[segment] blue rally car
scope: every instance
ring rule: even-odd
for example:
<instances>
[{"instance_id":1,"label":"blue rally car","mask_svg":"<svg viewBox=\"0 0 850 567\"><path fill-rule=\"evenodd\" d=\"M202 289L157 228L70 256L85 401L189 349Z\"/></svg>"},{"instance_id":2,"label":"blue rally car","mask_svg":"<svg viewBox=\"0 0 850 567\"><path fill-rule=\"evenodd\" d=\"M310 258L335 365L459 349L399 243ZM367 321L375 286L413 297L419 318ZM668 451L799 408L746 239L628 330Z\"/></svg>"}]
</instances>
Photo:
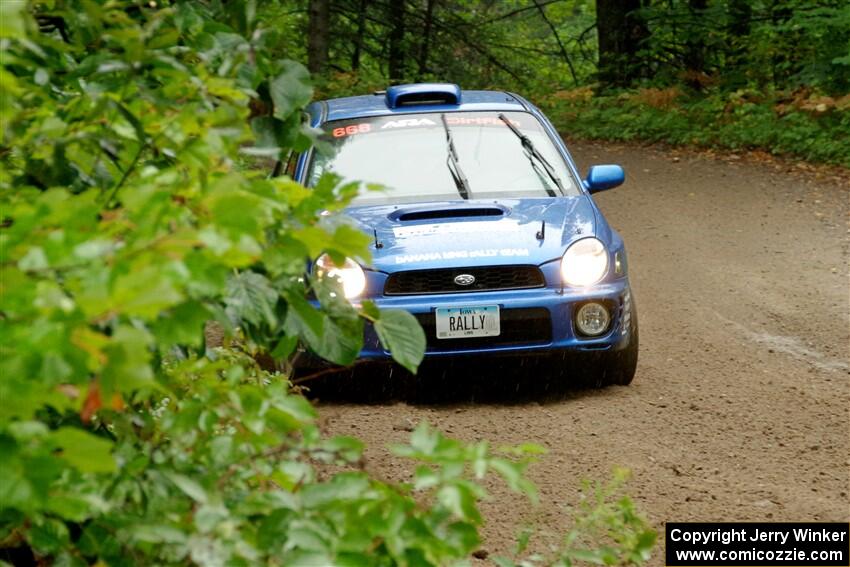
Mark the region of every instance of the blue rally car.
<instances>
[{"instance_id":1,"label":"blue rally car","mask_svg":"<svg viewBox=\"0 0 850 567\"><path fill-rule=\"evenodd\" d=\"M309 108L313 126L322 128L335 151L327 155L313 151L290 157L285 172L309 187L325 172L385 186L386 191L366 191L355 198L347 212L373 240L373 264L360 266L351 259L340 267L323 255L312 268L339 278L349 300L370 299L380 307L406 309L418 318L427 336L426 358L493 355L546 356L555 359L568 377L573 369L597 385L631 383L638 357L638 327L624 244L596 206L590 194L618 186L625 180L622 168L616 165L594 165L583 180L557 131L535 106L511 92L463 91L455 84L414 84L389 87L385 92L313 103ZM372 329L368 329L362 358L388 359Z\"/></svg>"}]
</instances>

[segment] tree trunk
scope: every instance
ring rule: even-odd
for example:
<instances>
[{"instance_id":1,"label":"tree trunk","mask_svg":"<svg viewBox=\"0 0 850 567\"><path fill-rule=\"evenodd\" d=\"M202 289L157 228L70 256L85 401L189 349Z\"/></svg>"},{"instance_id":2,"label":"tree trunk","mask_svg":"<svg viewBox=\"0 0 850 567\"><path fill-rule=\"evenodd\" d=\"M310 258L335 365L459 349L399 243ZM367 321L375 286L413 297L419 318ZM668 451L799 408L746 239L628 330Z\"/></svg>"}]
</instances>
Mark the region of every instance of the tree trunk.
<instances>
[{"instance_id":1,"label":"tree trunk","mask_svg":"<svg viewBox=\"0 0 850 567\"><path fill-rule=\"evenodd\" d=\"M308 69L315 74L323 74L327 69L328 64L329 42L330 12L330 0L310 0L308 10Z\"/></svg>"},{"instance_id":2,"label":"tree trunk","mask_svg":"<svg viewBox=\"0 0 850 567\"><path fill-rule=\"evenodd\" d=\"M752 8L750 0L729 0L730 32L735 36L739 38L749 35L750 31L752 12Z\"/></svg>"},{"instance_id":3,"label":"tree trunk","mask_svg":"<svg viewBox=\"0 0 850 567\"><path fill-rule=\"evenodd\" d=\"M404 27L405 0L390 0L387 5L388 11L388 18L390 25L388 64L389 79L391 84L396 84L404 80L404 69L405 58L404 39L405 30Z\"/></svg>"},{"instance_id":4,"label":"tree trunk","mask_svg":"<svg viewBox=\"0 0 850 567\"><path fill-rule=\"evenodd\" d=\"M641 42L649 36L649 31L645 23L636 12L641 7L640 0L596 0L597 24L599 53L598 78L604 86L627 86L640 75L642 64L636 57Z\"/></svg>"},{"instance_id":5,"label":"tree trunk","mask_svg":"<svg viewBox=\"0 0 850 567\"><path fill-rule=\"evenodd\" d=\"M368 5L367 0L360 0L357 24L357 33L355 40L354 50L352 54L351 65L352 71L357 71L360 66L360 59L363 46L364 38L366 31L366 23L367 9Z\"/></svg>"},{"instance_id":6,"label":"tree trunk","mask_svg":"<svg viewBox=\"0 0 850 567\"><path fill-rule=\"evenodd\" d=\"M750 0L729 0L728 9L729 16L727 60L724 72L724 83L732 89L746 85L747 79L744 67L748 58L749 36L751 27L752 11Z\"/></svg>"},{"instance_id":7,"label":"tree trunk","mask_svg":"<svg viewBox=\"0 0 850 567\"><path fill-rule=\"evenodd\" d=\"M772 58L772 78L774 88L784 88L787 84L788 79L795 73L797 65L795 56L796 50L792 48L799 40L799 36L794 30L788 30L780 35L776 31L779 26L785 24L793 15L793 10L789 4L780 0L772 0L769 10L774 37L783 42L779 49L775 49Z\"/></svg>"},{"instance_id":8,"label":"tree trunk","mask_svg":"<svg viewBox=\"0 0 850 567\"><path fill-rule=\"evenodd\" d=\"M438 0L426 0L426 8L418 60L418 78L420 81L427 72L431 37L433 25L433 13Z\"/></svg>"},{"instance_id":9,"label":"tree trunk","mask_svg":"<svg viewBox=\"0 0 850 567\"><path fill-rule=\"evenodd\" d=\"M697 23L703 15L707 7L707 0L689 0L688 7L690 20L687 32L685 59L686 75L685 80L689 86L697 90L701 90L703 85L702 81L705 71L705 51L704 30Z\"/></svg>"}]
</instances>

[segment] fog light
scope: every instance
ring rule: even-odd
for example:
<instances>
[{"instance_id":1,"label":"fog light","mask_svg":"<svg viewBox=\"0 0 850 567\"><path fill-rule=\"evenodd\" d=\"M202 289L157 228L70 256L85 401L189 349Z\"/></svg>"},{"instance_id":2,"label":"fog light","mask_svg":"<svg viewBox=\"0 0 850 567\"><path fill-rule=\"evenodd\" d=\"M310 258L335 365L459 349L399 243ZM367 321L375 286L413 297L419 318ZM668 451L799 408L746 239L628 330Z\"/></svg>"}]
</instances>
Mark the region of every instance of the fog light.
<instances>
[{"instance_id":1,"label":"fog light","mask_svg":"<svg viewBox=\"0 0 850 567\"><path fill-rule=\"evenodd\" d=\"M587 336L594 336L599 335L607 330L611 319L607 308L599 303L591 302L583 305L578 309L575 320L576 326L580 333Z\"/></svg>"}]
</instances>

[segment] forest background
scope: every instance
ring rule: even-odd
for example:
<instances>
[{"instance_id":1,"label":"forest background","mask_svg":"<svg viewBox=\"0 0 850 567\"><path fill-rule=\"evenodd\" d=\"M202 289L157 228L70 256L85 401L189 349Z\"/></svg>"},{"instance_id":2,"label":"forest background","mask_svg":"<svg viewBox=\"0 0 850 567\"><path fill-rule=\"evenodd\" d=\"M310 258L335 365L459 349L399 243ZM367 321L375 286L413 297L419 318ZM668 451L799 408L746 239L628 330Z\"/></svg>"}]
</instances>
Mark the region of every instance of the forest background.
<instances>
[{"instance_id":1,"label":"forest background","mask_svg":"<svg viewBox=\"0 0 850 567\"><path fill-rule=\"evenodd\" d=\"M303 61L320 81L320 94L327 97L362 93L403 82L448 81L465 87L512 90L524 95L547 112L565 136L628 141L637 140L729 149L755 149L821 162L850 165L850 4L837 0L403 0L384 2L363 0L265 1L260 9L266 26L280 31L279 53Z\"/></svg>"}]
</instances>

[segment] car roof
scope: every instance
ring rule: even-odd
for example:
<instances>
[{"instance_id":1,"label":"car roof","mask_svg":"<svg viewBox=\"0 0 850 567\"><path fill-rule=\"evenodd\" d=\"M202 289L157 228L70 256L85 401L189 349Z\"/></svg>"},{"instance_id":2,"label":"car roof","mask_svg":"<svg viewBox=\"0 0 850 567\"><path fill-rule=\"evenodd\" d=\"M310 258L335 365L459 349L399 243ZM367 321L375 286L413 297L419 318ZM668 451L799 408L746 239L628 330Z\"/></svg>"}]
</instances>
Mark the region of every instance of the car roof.
<instances>
[{"instance_id":1,"label":"car roof","mask_svg":"<svg viewBox=\"0 0 850 567\"><path fill-rule=\"evenodd\" d=\"M308 108L314 126L330 121L364 117L425 112L501 111L528 111L530 105L516 94L500 91L462 90L457 85L442 83L420 83L390 87L385 91L377 91L372 94L332 99L312 103Z\"/></svg>"}]
</instances>

